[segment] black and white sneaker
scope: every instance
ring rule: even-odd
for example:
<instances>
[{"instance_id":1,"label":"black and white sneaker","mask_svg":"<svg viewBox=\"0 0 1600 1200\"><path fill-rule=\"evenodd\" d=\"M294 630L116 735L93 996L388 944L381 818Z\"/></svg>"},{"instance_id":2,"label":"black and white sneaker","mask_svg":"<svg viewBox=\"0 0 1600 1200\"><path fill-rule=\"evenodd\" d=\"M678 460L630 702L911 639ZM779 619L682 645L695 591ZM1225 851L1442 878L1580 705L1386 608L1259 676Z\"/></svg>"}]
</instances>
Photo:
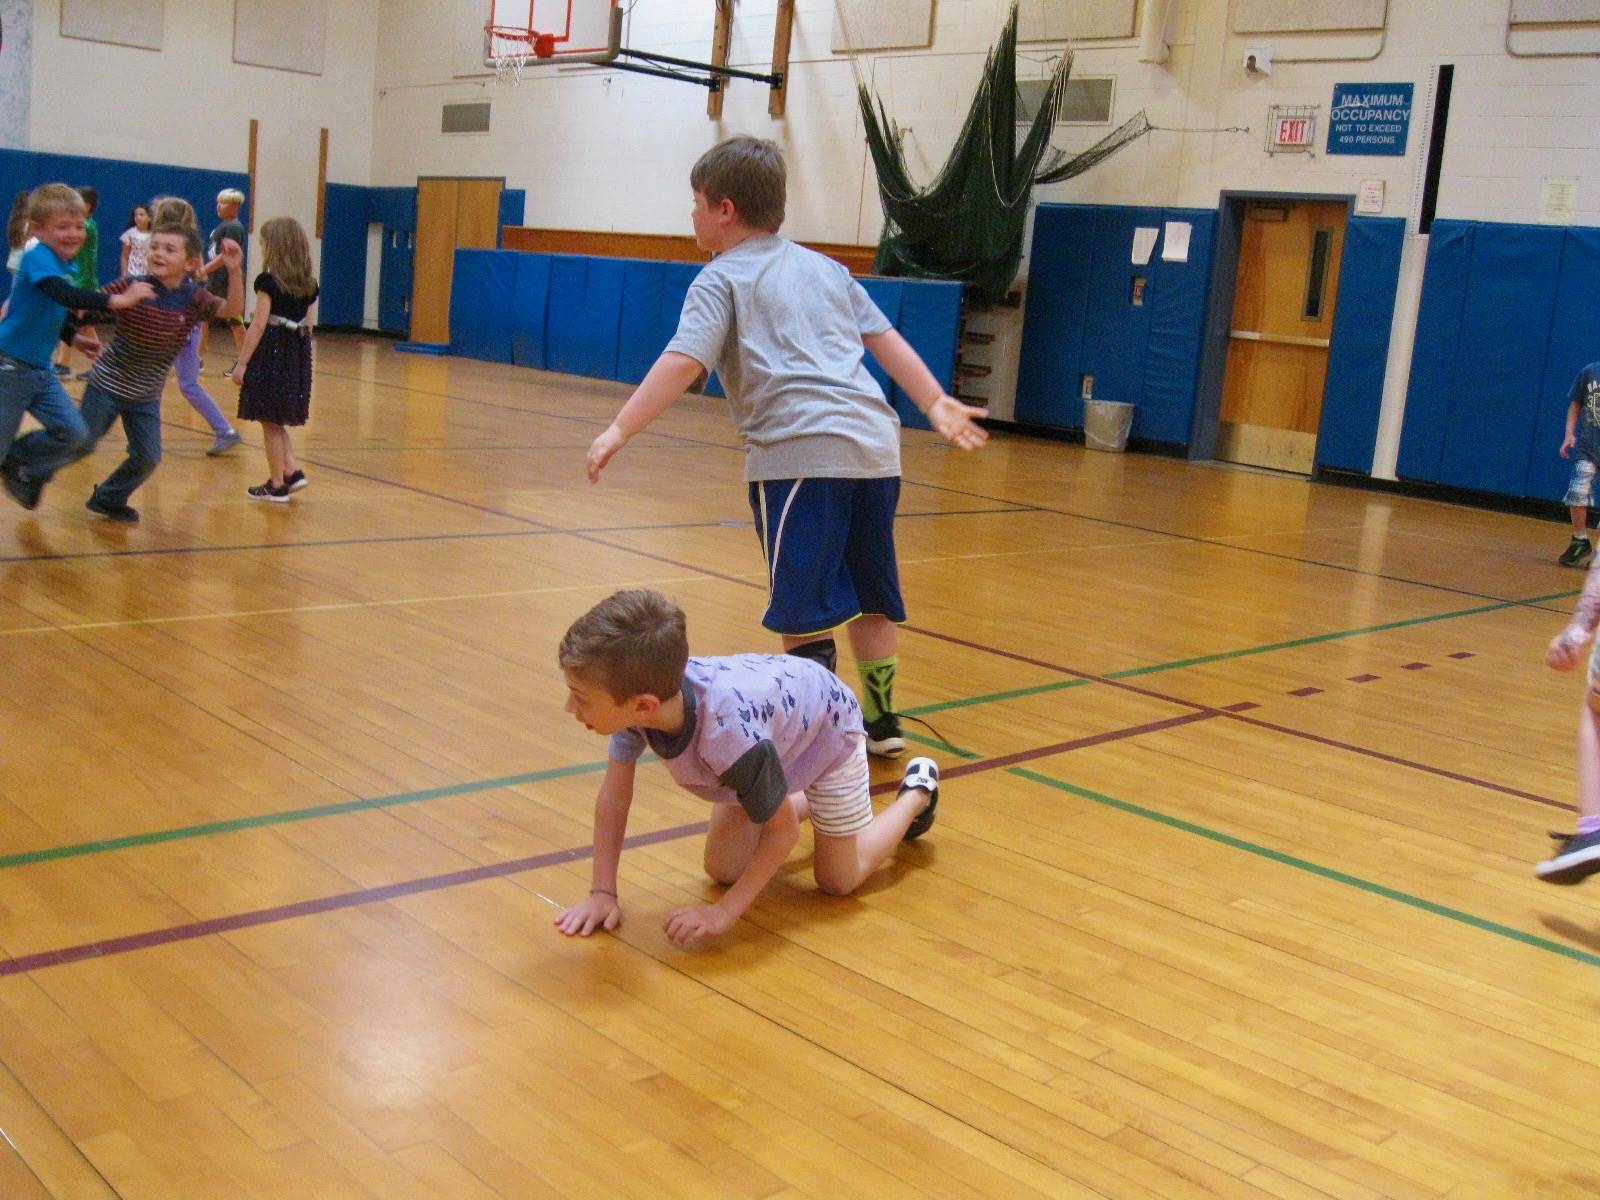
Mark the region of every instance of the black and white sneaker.
<instances>
[{"instance_id":1,"label":"black and white sneaker","mask_svg":"<svg viewBox=\"0 0 1600 1200\"><path fill-rule=\"evenodd\" d=\"M876 757L891 758L898 757L905 752L906 746L898 715L886 711L876 719L865 722L866 746L868 753Z\"/></svg>"},{"instance_id":2,"label":"black and white sneaker","mask_svg":"<svg viewBox=\"0 0 1600 1200\"><path fill-rule=\"evenodd\" d=\"M1568 547L1558 558L1558 563L1563 566L1572 567L1580 567L1585 565L1593 554L1592 544L1588 538L1578 536L1574 536L1571 540Z\"/></svg>"},{"instance_id":3,"label":"black and white sneaker","mask_svg":"<svg viewBox=\"0 0 1600 1200\"><path fill-rule=\"evenodd\" d=\"M269 480L265 483L247 488L247 495L254 500L278 503L288 503L291 496L290 488L285 484L275 485Z\"/></svg>"},{"instance_id":4,"label":"black and white sneaker","mask_svg":"<svg viewBox=\"0 0 1600 1200\"><path fill-rule=\"evenodd\" d=\"M1590 875L1600 871L1600 833L1577 834L1566 840L1554 857L1536 865L1537 877L1546 882L1561 885L1577 884Z\"/></svg>"},{"instance_id":5,"label":"black and white sneaker","mask_svg":"<svg viewBox=\"0 0 1600 1200\"><path fill-rule=\"evenodd\" d=\"M915 788L926 790L930 797L927 807L913 819L908 827L903 840L912 841L924 836L934 825L939 796L939 767L933 759L926 757L916 757L908 763L898 795Z\"/></svg>"},{"instance_id":6,"label":"black and white sneaker","mask_svg":"<svg viewBox=\"0 0 1600 1200\"><path fill-rule=\"evenodd\" d=\"M308 480L303 470L298 469L285 475L284 486L291 492L298 491L308 486Z\"/></svg>"}]
</instances>

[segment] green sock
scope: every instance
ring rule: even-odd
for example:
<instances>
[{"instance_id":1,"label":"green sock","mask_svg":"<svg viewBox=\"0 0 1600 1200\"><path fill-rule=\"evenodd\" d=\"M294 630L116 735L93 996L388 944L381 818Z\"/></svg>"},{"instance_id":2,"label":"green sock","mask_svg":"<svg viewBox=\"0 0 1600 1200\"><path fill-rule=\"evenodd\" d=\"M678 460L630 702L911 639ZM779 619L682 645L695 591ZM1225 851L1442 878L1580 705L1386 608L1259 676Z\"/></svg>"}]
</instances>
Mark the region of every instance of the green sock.
<instances>
[{"instance_id":1,"label":"green sock","mask_svg":"<svg viewBox=\"0 0 1600 1200\"><path fill-rule=\"evenodd\" d=\"M876 720L886 712L893 712L893 689L898 659L896 654L880 660L858 661L857 665L862 685L860 698L864 719L870 722Z\"/></svg>"}]
</instances>

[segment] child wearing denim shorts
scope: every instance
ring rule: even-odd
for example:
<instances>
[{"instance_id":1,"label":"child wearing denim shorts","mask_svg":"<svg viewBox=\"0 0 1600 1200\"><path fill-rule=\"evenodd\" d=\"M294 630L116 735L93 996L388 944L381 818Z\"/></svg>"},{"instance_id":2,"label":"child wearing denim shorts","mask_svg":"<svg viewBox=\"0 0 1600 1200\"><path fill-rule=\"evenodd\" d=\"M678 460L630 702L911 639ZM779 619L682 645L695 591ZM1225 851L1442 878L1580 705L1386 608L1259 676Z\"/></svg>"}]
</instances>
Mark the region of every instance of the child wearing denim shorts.
<instances>
[{"instance_id":1,"label":"child wearing denim shorts","mask_svg":"<svg viewBox=\"0 0 1600 1200\"><path fill-rule=\"evenodd\" d=\"M1564 439L1560 448L1561 457L1573 459L1573 471L1564 503L1569 507L1572 524L1572 536L1568 547L1558 559L1562 566L1585 567L1593 553L1587 523L1588 513L1593 504L1593 488L1597 464L1600 460L1600 361L1583 367L1571 389Z\"/></svg>"}]
</instances>

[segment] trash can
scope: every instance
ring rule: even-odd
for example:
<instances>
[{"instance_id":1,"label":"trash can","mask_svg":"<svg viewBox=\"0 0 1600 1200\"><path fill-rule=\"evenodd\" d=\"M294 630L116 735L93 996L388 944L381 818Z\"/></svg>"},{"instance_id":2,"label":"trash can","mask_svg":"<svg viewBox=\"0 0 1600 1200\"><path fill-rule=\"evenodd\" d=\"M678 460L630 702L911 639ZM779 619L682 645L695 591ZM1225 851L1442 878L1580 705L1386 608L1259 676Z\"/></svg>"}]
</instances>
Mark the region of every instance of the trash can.
<instances>
[{"instance_id":1,"label":"trash can","mask_svg":"<svg viewBox=\"0 0 1600 1200\"><path fill-rule=\"evenodd\" d=\"M1087 448L1109 451L1124 451L1135 412L1133 403L1094 399L1084 400L1085 420L1085 444Z\"/></svg>"}]
</instances>

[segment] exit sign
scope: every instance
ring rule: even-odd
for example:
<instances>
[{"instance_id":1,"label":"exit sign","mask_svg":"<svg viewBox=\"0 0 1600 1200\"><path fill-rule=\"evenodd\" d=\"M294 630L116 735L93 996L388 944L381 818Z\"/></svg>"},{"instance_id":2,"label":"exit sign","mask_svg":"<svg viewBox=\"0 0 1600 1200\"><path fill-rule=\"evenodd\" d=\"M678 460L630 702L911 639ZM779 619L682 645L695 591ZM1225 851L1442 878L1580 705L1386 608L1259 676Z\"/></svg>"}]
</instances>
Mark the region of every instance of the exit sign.
<instances>
[{"instance_id":1,"label":"exit sign","mask_svg":"<svg viewBox=\"0 0 1600 1200\"><path fill-rule=\"evenodd\" d=\"M1275 147L1309 147L1314 142L1314 118L1309 116L1277 117L1273 129L1272 142Z\"/></svg>"}]
</instances>

